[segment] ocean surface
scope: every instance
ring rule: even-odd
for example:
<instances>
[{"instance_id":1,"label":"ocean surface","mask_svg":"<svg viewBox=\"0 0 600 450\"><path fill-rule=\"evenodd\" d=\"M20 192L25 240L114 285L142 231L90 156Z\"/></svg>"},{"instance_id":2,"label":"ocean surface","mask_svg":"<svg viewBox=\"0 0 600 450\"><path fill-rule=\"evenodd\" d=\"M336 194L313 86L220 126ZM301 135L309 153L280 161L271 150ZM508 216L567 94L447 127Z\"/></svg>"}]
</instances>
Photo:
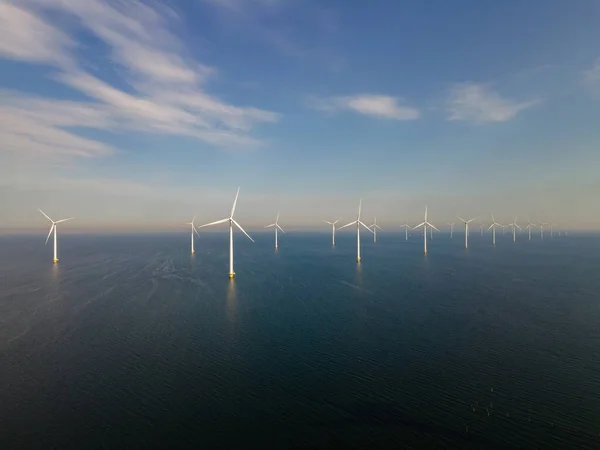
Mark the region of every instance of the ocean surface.
<instances>
[{"instance_id":1,"label":"ocean surface","mask_svg":"<svg viewBox=\"0 0 600 450\"><path fill-rule=\"evenodd\" d=\"M467 251L462 233L436 233L428 243L429 254L424 256L422 238L415 231L406 243L403 233L380 233L376 244L363 232L362 263L356 264L356 237L352 231L340 232L332 249L330 233L290 233L280 236L280 248L275 252L272 233L253 233L255 244L240 234L235 235L236 280L228 280L228 233L224 230L196 238L196 255L189 255L189 233L117 236L59 234L59 264L53 266L51 243L44 247L45 231L38 236L0 236L0 449L191 448L453 448L600 449L600 235L586 234L527 239L526 235L498 235L495 249L489 233L472 232Z\"/></svg>"}]
</instances>

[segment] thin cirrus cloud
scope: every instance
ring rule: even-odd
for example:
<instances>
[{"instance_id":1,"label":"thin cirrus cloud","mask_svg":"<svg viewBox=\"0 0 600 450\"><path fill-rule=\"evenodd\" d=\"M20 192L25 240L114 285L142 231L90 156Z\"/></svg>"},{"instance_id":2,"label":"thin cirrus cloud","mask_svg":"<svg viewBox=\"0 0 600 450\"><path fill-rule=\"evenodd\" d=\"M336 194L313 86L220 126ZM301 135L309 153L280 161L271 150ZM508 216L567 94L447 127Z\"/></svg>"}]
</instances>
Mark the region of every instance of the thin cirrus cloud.
<instances>
[{"instance_id":1,"label":"thin cirrus cloud","mask_svg":"<svg viewBox=\"0 0 600 450\"><path fill-rule=\"evenodd\" d=\"M18 4L0 3L0 57L24 62L48 65L56 70L55 79L89 97L91 101L68 101L9 91L1 91L0 122L1 151L17 153L81 156L101 156L115 151L109 145L82 137L62 127L79 127L112 131L126 130L139 132L189 136L217 146L250 146L261 144L249 134L257 124L278 122L280 114L252 107L241 107L227 104L206 92L206 82L218 72L198 62L189 56L181 41L169 30L170 21L180 20L172 10L158 4L153 7L137 1L123 3L110 0L24 0ZM76 51L82 47L76 40L76 28L63 26L66 22L56 22L62 18L75 19L84 31L95 35L110 50L105 64L117 64L125 74L122 80L131 88L125 91L85 70L86 64L78 59Z\"/></svg>"},{"instance_id":2,"label":"thin cirrus cloud","mask_svg":"<svg viewBox=\"0 0 600 450\"><path fill-rule=\"evenodd\" d=\"M584 72L584 81L586 85L590 90L594 96L600 98L600 58L595 63L593 67L585 71Z\"/></svg>"},{"instance_id":3,"label":"thin cirrus cloud","mask_svg":"<svg viewBox=\"0 0 600 450\"><path fill-rule=\"evenodd\" d=\"M486 84L468 83L462 83L456 85L451 88L446 102L447 118L452 121L465 121L478 124L500 122L504 122L513 118L522 111L533 107L539 103L540 99L535 99L520 101L503 97Z\"/></svg>"},{"instance_id":4,"label":"thin cirrus cloud","mask_svg":"<svg viewBox=\"0 0 600 450\"><path fill-rule=\"evenodd\" d=\"M312 97L308 99L307 105L322 112L333 113L344 111L349 111L360 114L383 119L401 120L402 121L419 119L421 115L418 109L408 106L402 105L399 98L384 95L362 94L350 96L341 96L325 98L320 98Z\"/></svg>"}]
</instances>

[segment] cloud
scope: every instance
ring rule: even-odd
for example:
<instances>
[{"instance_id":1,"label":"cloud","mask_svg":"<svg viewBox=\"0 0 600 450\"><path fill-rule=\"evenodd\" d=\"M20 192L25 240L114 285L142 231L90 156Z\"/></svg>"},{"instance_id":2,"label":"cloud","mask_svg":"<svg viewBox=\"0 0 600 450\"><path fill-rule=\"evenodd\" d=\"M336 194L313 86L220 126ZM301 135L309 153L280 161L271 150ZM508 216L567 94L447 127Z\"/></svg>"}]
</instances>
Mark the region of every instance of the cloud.
<instances>
[{"instance_id":1,"label":"cloud","mask_svg":"<svg viewBox=\"0 0 600 450\"><path fill-rule=\"evenodd\" d=\"M592 68L584 72L584 81L588 88L591 90L592 94L600 98L600 58L595 63L595 64Z\"/></svg>"},{"instance_id":2,"label":"cloud","mask_svg":"<svg viewBox=\"0 0 600 450\"><path fill-rule=\"evenodd\" d=\"M411 107L399 105L400 99L390 96L367 94L360 94L351 96L342 96L326 98L309 98L307 104L312 108L326 112L333 113L340 111L350 111L361 114L380 118L398 120L414 120L420 118L420 110Z\"/></svg>"},{"instance_id":3,"label":"cloud","mask_svg":"<svg viewBox=\"0 0 600 450\"><path fill-rule=\"evenodd\" d=\"M100 156L114 152L108 145L81 137L64 127L84 127L109 131L129 131L187 136L218 146L250 146L262 144L248 134L257 124L278 122L280 114L255 108L230 105L207 93L206 85L217 73L216 69L202 64L190 57L181 41L169 30L180 20L174 12L163 5L156 4L152 7L137 1L123 2L107 0L23 0L19 7L0 2L0 57L26 62L50 65L59 72L53 78L88 96L90 101L70 102L11 92L0 93L8 101L2 103L0 114L10 119L0 122L1 152L40 153L80 156ZM107 47L109 54L105 61L106 66L117 64L121 78L118 87L86 70L89 65L75 40L79 30L95 35Z\"/></svg>"},{"instance_id":4,"label":"cloud","mask_svg":"<svg viewBox=\"0 0 600 450\"><path fill-rule=\"evenodd\" d=\"M520 112L534 106L539 103L539 100L518 101L501 97L498 93L490 89L489 85L472 83L463 83L454 86L450 91L447 101L447 106L448 120L459 120L480 123L504 122L513 118Z\"/></svg>"}]
</instances>

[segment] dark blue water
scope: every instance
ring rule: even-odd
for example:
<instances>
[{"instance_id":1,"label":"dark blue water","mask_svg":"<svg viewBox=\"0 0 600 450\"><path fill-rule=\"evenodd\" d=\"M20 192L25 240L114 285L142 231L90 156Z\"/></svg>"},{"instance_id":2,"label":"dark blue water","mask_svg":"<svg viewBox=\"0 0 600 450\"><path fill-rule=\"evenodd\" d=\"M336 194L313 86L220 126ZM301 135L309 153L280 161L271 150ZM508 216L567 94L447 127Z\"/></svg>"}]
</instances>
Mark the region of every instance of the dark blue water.
<instances>
[{"instance_id":1,"label":"dark blue water","mask_svg":"<svg viewBox=\"0 0 600 450\"><path fill-rule=\"evenodd\" d=\"M101 236L61 235L59 265L53 266L50 246L43 247L45 236L0 237L0 448L323 448L600 448L600 235L573 235L527 241L523 234L514 245L509 235L499 237L494 249L490 237L472 234L467 252L462 235L435 235L424 257L421 237L381 233L376 245L363 234L362 264L357 265L354 233L338 234L336 249L330 247L330 234L288 234L280 236L280 249L273 250L272 234L256 234L256 244L236 235L236 279L231 283L228 274L228 235L224 233L204 234L196 243L196 256L189 256L189 235Z\"/></svg>"}]
</instances>

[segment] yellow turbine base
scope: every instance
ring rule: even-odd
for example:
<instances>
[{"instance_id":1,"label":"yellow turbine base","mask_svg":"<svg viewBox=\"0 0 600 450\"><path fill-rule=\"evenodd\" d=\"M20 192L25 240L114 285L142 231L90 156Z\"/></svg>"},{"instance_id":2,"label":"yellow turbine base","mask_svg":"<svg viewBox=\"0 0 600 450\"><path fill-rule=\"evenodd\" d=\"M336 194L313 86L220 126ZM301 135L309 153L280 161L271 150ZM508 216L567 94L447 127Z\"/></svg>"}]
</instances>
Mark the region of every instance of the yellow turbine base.
<instances>
[{"instance_id":1,"label":"yellow turbine base","mask_svg":"<svg viewBox=\"0 0 600 450\"><path fill-rule=\"evenodd\" d=\"M55 265L58 261L58 259L54 259L53 262Z\"/></svg>"},{"instance_id":2,"label":"yellow turbine base","mask_svg":"<svg viewBox=\"0 0 600 450\"><path fill-rule=\"evenodd\" d=\"M361 260L361 258L357 258L357 262L360 262Z\"/></svg>"},{"instance_id":3,"label":"yellow turbine base","mask_svg":"<svg viewBox=\"0 0 600 450\"><path fill-rule=\"evenodd\" d=\"M191 251L191 254L195 254L195 251Z\"/></svg>"},{"instance_id":4,"label":"yellow turbine base","mask_svg":"<svg viewBox=\"0 0 600 450\"><path fill-rule=\"evenodd\" d=\"M229 278L232 279L234 278L235 274L236 273L229 273Z\"/></svg>"}]
</instances>

